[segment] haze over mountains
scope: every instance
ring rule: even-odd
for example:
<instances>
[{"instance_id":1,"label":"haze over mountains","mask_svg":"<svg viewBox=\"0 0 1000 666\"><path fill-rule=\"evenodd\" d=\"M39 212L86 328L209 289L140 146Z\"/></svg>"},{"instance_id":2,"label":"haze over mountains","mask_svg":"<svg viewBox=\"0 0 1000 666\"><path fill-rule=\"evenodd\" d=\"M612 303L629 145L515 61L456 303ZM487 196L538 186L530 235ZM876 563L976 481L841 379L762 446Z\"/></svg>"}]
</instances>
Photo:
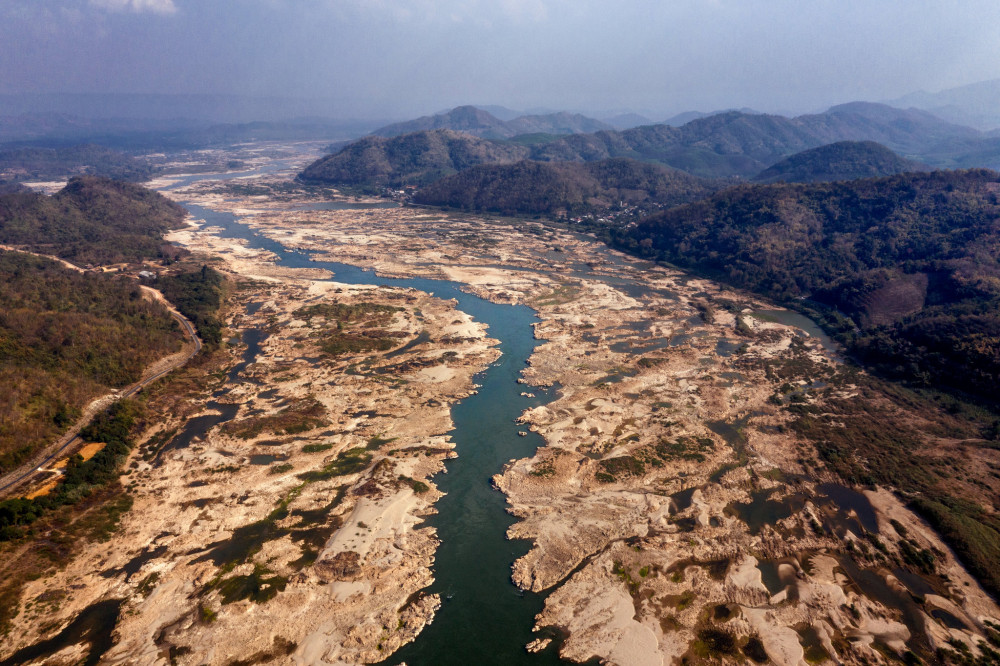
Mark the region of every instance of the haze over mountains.
<instances>
[{"instance_id":1,"label":"haze over mountains","mask_svg":"<svg viewBox=\"0 0 1000 666\"><path fill-rule=\"evenodd\" d=\"M666 124L642 126L621 131L604 129L590 133L579 132L557 135L541 132L507 141L483 137L511 135L526 125L511 126L524 118L506 122L473 107L461 107L451 112L388 127L354 143L308 167L301 176L307 181L360 186L424 185L466 168L485 164L509 164L527 159L543 162L595 162L616 158L627 158L674 168L702 178L752 178L796 153L839 142L877 142L886 148L841 146L841 164L823 176L824 165L808 167L816 178L841 179L893 174L905 170L923 170L917 162L938 168L1000 167L1000 139L972 128L949 123L921 110L900 110L886 105L858 102L834 107L823 113L788 118L781 116L733 111L695 119L677 128ZM799 181L805 176L772 174L764 177ZM429 128L403 134L397 133L415 127ZM817 159L816 155L799 160L804 164ZM547 116L550 129L557 116ZM832 156L820 154L820 162Z\"/></svg>"},{"instance_id":2,"label":"haze over mountains","mask_svg":"<svg viewBox=\"0 0 1000 666\"><path fill-rule=\"evenodd\" d=\"M568 134L592 132L613 129L610 125L579 114L563 112L541 115L526 115L517 117L508 121L501 120L489 112L473 106L461 106L442 114L422 117L414 120L393 124L374 130L373 135L385 137L392 137L413 132L440 129L456 130L484 138L497 139L505 139L524 134L538 133L557 134Z\"/></svg>"},{"instance_id":3,"label":"haze over mountains","mask_svg":"<svg viewBox=\"0 0 1000 666\"><path fill-rule=\"evenodd\" d=\"M957 124L963 124L985 131L1000 130L1000 79L976 83L931 93L922 91L911 93L887 103L902 108L917 108L928 111L941 118Z\"/></svg>"}]
</instances>

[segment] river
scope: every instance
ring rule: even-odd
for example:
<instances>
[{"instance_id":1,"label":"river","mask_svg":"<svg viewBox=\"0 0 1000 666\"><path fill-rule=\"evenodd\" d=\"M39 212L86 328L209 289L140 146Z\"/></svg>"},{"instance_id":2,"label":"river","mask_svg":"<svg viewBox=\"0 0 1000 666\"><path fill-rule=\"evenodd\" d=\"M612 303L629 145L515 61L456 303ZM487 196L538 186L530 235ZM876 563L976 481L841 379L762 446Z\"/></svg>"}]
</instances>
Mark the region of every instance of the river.
<instances>
[{"instance_id":1,"label":"river","mask_svg":"<svg viewBox=\"0 0 1000 666\"><path fill-rule=\"evenodd\" d=\"M405 646L384 663L433 664L559 664L556 641L544 652L533 656L523 647L537 636L532 633L535 615L542 610L544 595L519 591L510 580L511 564L530 549L530 541L507 541L505 533L514 520L506 511L505 496L491 487L490 478L510 459L529 457L545 442L534 432L522 437L514 420L525 410L553 400L555 391L534 390L535 398L522 396L525 386L516 382L539 341L533 337L534 311L525 306L496 304L462 291L459 283L421 278L385 278L351 265L312 260L306 252L291 250L254 232L250 227L239 222L233 214L186 203L192 215L221 230L220 236L245 240L249 247L274 252L279 266L295 268L324 268L334 273L333 281L350 284L381 285L418 289L444 299L456 299L458 308L489 327L489 335L499 341L500 359L474 378L479 391L452 408L457 458L446 462L447 473L436 476L435 481L445 495L437 503L438 514L426 521L436 529L441 542L434 563L435 583L426 591L441 594L442 605L433 622L410 644Z\"/></svg>"}]
</instances>

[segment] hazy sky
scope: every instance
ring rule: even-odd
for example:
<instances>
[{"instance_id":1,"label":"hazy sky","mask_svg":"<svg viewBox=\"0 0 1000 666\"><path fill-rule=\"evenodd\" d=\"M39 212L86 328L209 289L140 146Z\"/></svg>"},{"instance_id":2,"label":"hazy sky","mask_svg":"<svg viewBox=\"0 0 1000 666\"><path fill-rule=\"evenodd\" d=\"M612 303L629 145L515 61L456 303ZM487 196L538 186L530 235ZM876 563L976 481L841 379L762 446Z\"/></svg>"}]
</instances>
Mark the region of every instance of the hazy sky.
<instances>
[{"instance_id":1,"label":"hazy sky","mask_svg":"<svg viewBox=\"0 0 1000 666\"><path fill-rule=\"evenodd\" d=\"M321 0L0 0L0 92L216 93L332 98L329 116L410 117L465 103L580 110L596 114L631 109L661 117L684 110L750 106L762 110L808 111L855 99L885 100L919 89L936 90L1000 77L1000 0Z\"/></svg>"}]
</instances>

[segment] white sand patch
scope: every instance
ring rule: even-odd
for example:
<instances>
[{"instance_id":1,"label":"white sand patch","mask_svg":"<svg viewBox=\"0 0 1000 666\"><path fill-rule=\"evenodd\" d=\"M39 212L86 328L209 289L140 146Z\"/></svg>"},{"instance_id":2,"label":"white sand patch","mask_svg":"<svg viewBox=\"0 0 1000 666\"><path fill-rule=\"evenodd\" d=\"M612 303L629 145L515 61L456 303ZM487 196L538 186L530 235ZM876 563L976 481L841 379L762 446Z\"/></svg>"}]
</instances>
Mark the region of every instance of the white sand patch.
<instances>
[{"instance_id":1,"label":"white sand patch","mask_svg":"<svg viewBox=\"0 0 1000 666\"><path fill-rule=\"evenodd\" d=\"M421 502L408 487L387 498L375 500L364 498L359 501L345 523L334 535L327 544L318 559L323 560L345 551L358 552L362 559L367 555L376 540L382 538L393 540L395 536L407 533L419 520L412 515Z\"/></svg>"}]
</instances>

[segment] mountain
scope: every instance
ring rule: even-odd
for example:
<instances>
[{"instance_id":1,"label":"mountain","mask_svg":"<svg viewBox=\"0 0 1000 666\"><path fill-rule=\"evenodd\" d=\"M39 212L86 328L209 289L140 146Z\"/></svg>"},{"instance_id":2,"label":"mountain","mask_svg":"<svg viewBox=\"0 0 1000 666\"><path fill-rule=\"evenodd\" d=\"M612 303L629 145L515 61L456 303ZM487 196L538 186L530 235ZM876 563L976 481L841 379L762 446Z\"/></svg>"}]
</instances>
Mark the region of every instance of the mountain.
<instances>
[{"instance_id":1,"label":"mountain","mask_svg":"<svg viewBox=\"0 0 1000 666\"><path fill-rule=\"evenodd\" d=\"M888 102L892 106L903 108L913 107L927 111L941 118L957 124L967 125L982 130L991 130L1000 128L1000 78L949 89L934 93L922 92L912 93Z\"/></svg>"},{"instance_id":2,"label":"mountain","mask_svg":"<svg viewBox=\"0 0 1000 666\"><path fill-rule=\"evenodd\" d=\"M477 108L481 109L491 114L502 121L508 121L527 114L523 112L510 109L506 107L497 105L477 105Z\"/></svg>"},{"instance_id":3,"label":"mountain","mask_svg":"<svg viewBox=\"0 0 1000 666\"><path fill-rule=\"evenodd\" d=\"M348 145L333 157L323 158L324 170L312 167L302 174L305 180L350 184L423 184L475 164L515 162L524 159L548 162L591 162L621 157L668 166L702 178L752 178L770 166L798 152L841 141L875 141L911 159L917 159L935 167L1000 166L1000 137L989 137L971 128L953 125L920 110L902 110L879 104L854 103L834 107L823 113L790 118L733 111L696 119L682 126L648 125L622 131L608 130L557 137L541 131L517 136L511 143L489 142L466 146L469 158L456 161L446 158L440 137L434 139L425 131L392 138L401 143L385 144L385 139L373 137ZM474 124L510 128L488 114L469 107L452 118L467 126ZM433 122L444 122L445 116L438 116ZM453 135L450 142L460 141Z\"/></svg>"},{"instance_id":4,"label":"mountain","mask_svg":"<svg viewBox=\"0 0 1000 666\"><path fill-rule=\"evenodd\" d=\"M383 186L422 185L473 166L488 163L510 163L525 159L529 151L526 147L496 142L455 131L438 129L417 132L390 138L369 136L348 145L335 154L326 156L309 165L298 177L305 182L360 186Z\"/></svg>"},{"instance_id":5,"label":"mountain","mask_svg":"<svg viewBox=\"0 0 1000 666\"><path fill-rule=\"evenodd\" d=\"M489 138L505 138L515 135L506 131L505 123L488 112L472 106L460 106L445 113L429 116L424 116L413 120L395 123L373 130L372 135L389 138L411 133L435 130L452 130Z\"/></svg>"},{"instance_id":6,"label":"mountain","mask_svg":"<svg viewBox=\"0 0 1000 666\"><path fill-rule=\"evenodd\" d=\"M662 125L645 126L619 132L607 131L584 135L572 135L539 147L532 156L536 159L550 161L592 161L614 157L626 157L646 161L653 161L703 177L751 176L789 154L823 143L792 121L778 116L754 116L732 112L694 120L681 127Z\"/></svg>"},{"instance_id":7,"label":"mountain","mask_svg":"<svg viewBox=\"0 0 1000 666\"><path fill-rule=\"evenodd\" d=\"M715 111L706 113L697 111L682 112L662 122L664 124L678 127L686 124L692 121L713 116L727 113L736 112L751 115L762 115L761 113L753 109L746 107L738 109L728 109Z\"/></svg>"},{"instance_id":8,"label":"mountain","mask_svg":"<svg viewBox=\"0 0 1000 666\"><path fill-rule=\"evenodd\" d=\"M693 120L680 127L661 125L639 127L620 132L608 131L584 135L571 135L538 147L533 153L533 159L557 161L591 161L613 157L625 157L661 163L703 177L752 176L786 157L804 150L840 141L877 141L906 156L918 158L935 166L961 166L992 165L996 147L977 130L948 123L922 111L896 109L881 104L853 103L834 107L823 113L789 118L774 115L727 112Z\"/></svg>"},{"instance_id":9,"label":"mountain","mask_svg":"<svg viewBox=\"0 0 1000 666\"><path fill-rule=\"evenodd\" d=\"M506 214L552 214L562 211L567 214L598 209L606 209L620 204L637 205L652 203L671 205L689 202L705 196L713 190L703 181L679 171L656 165L625 159L613 159L590 163L545 163L526 161L502 165L480 165L441 179L420 190L414 198L416 203Z\"/></svg>"},{"instance_id":10,"label":"mountain","mask_svg":"<svg viewBox=\"0 0 1000 666\"><path fill-rule=\"evenodd\" d=\"M445 113L418 118L414 120L391 124L376 130L371 134L387 138L415 132L445 129L463 132L484 138L495 139L507 139L518 135L539 133L561 135L610 129L610 126L588 117L564 112L539 115L523 115L508 121L501 120L487 111L471 106L460 106Z\"/></svg>"},{"instance_id":11,"label":"mountain","mask_svg":"<svg viewBox=\"0 0 1000 666\"><path fill-rule=\"evenodd\" d=\"M777 163L766 169L753 178L754 182L765 183L783 182L792 183L803 183L850 180L886 176L907 172L930 170L927 166L915 161L904 159L884 146L872 141L857 142L853 141L843 141L800 152Z\"/></svg>"},{"instance_id":12,"label":"mountain","mask_svg":"<svg viewBox=\"0 0 1000 666\"><path fill-rule=\"evenodd\" d=\"M508 130L514 133L510 136L533 133L566 134L589 133L604 130L612 129L611 126L597 120L578 114L572 114L565 112L543 115L528 115L519 117L506 123Z\"/></svg>"},{"instance_id":13,"label":"mountain","mask_svg":"<svg viewBox=\"0 0 1000 666\"><path fill-rule=\"evenodd\" d=\"M649 118L639 114L633 113L624 113L607 118L603 118L603 122L617 130L622 130L640 126L654 124L654 121Z\"/></svg>"}]
</instances>

